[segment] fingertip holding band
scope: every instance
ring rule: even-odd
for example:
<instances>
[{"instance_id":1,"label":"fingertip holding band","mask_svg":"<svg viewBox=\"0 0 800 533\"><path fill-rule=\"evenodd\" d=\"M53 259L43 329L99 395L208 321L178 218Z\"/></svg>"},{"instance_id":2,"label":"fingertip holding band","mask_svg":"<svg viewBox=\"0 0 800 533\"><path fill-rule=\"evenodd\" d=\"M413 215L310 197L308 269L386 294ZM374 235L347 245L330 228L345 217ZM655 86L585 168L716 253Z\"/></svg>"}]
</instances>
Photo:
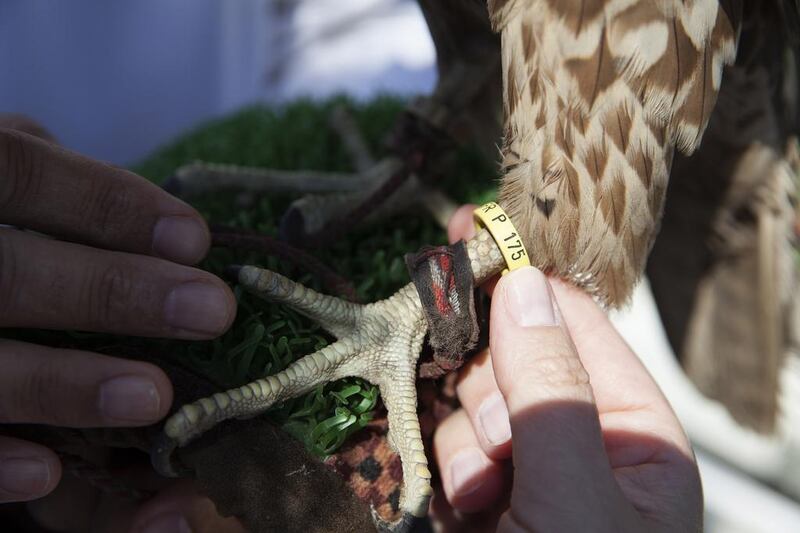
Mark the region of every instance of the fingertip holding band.
<instances>
[{"instance_id":1,"label":"fingertip holding band","mask_svg":"<svg viewBox=\"0 0 800 533\"><path fill-rule=\"evenodd\" d=\"M503 270L502 275L525 266L530 266L529 258L521 237L505 211L496 202L488 202L474 210L474 218L477 230L487 229L498 246L508 268Z\"/></svg>"}]
</instances>

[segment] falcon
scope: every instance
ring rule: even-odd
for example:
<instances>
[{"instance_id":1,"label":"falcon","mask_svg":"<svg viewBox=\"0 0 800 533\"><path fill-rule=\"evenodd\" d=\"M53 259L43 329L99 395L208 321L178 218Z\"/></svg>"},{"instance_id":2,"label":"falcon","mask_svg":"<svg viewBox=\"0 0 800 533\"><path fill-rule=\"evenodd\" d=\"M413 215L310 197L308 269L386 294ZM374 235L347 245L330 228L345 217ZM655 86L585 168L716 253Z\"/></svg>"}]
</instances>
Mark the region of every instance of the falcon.
<instances>
[{"instance_id":1,"label":"falcon","mask_svg":"<svg viewBox=\"0 0 800 533\"><path fill-rule=\"evenodd\" d=\"M469 113L492 114L479 104L492 94L491 73L500 70L503 115L500 182L497 202L517 228L532 265L581 287L608 309L626 303L644 267L660 223L675 150L688 156L698 148L714 111L727 66L733 65L746 21L785 10L796 14L797 6L786 3L702 0L449 0L419 0L439 51L440 82L429 103L448 107L450 118L479 130ZM389 441L402 460L403 484L400 520L389 523L374 515L379 531L407 531L415 517L425 516L433 489L417 416L416 384L419 353L432 322L419 284L410 283L389 298L365 306L321 294L268 270L246 265L235 270L240 286L262 297L287 305L316 321L338 340L292 364L282 372L183 406L166 422L162 439L153 451L154 465L162 472L176 474L169 455L225 419L255 416L275 404L308 391L322 383L355 375L378 385L388 412ZM471 275L469 286L478 286L506 267L500 248L485 228L463 246L462 263ZM499 51L491 48L491 38L470 39L483 27L473 18L477 12L500 38ZM474 54L481 62L461 61L462 68L447 68Z\"/></svg>"}]
</instances>

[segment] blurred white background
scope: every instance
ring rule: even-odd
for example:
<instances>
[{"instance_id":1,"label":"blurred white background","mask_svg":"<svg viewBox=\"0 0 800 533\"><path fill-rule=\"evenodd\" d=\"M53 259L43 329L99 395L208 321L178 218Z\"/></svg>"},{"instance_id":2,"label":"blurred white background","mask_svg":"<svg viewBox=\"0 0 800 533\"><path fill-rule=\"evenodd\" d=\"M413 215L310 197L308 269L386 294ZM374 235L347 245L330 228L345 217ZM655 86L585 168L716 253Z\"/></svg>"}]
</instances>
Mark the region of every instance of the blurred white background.
<instances>
[{"instance_id":1,"label":"blurred white background","mask_svg":"<svg viewBox=\"0 0 800 533\"><path fill-rule=\"evenodd\" d=\"M94 157L120 164L132 163L192 126L250 103L262 101L277 102L301 96L323 97L342 91L363 99L380 92L411 94L429 91L435 82L435 52L415 0L139 0L135 2L86 0L0 0L0 111L26 113L43 123L68 147ZM759 477L797 497L800 493L800 424L799 382L787 382L782 435L770 440L738 429L721 407L698 396L682 374L665 339L649 289L645 283L638 290L632 307L614 319L663 387L697 445L707 501L706 530L712 533L800 531L800 509L795 501L755 479Z\"/></svg>"},{"instance_id":2,"label":"blurred white background","mask_svg":"<svg viewBox=\"0 0 800 533\"><path fill-rule=\"evenodd\" d=\"M414 0L315 0L300 2L293 0L138 0L134 2L85 0L1 0L0 5L0 111L23 112L45 124L64 145L91 156L121 164L134 162L179 133L199 122L256 101L277 101L304 95L320 97L344 91L363 98L382 91L406 94L430 91L435 81L435 51Z\"/></svg>"}]
</instances>

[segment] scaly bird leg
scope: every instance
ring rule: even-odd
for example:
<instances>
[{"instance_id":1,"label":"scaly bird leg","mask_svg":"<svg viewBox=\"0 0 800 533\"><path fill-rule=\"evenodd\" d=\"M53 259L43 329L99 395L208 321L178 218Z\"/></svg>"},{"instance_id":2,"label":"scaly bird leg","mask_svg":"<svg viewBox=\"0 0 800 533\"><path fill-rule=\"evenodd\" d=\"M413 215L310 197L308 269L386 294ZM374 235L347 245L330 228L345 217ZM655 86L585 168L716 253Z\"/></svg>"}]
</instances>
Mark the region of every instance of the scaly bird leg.
<instances>
[{"instance_id":1,"label":"scaly bird leg","mask_svg":"<svg viewBox=\"0 0 800 533\"><path fill-rule=\"evenodd\" d=\"M445 194L426 185L414 174L409 175L402 157L389 156L377 161L373 157L352 116L342 107L337 107L331 115L331 127L337 132L357 171L353 173L324 172L305 170L297 171L252 167L196 161L178 168L174 174L164 185L165 190L182 197L191 197L228 188L242 191L245 202L249 202L253 193L282 193L303 195L291 203L281 221L281 237L296 246L306 247L323 245L335 239L324 230L332 228L343 233L362 219L369 223L385 219L409 209L419 202L419 198L435 198L421 202L441 224L449 212L438 208ZM432 207L431 200L438 205Z\"/></svg>"},{"instance_id":2,"label":"scaly bird leg","mask_svg":"<svg viewBox=\"0 0 800 533\"><path fill-rule=\"evenodd\" d=\"M344 147L358 172L364 172L373 166L376 162L353 116L344 105L337 105L333 110L330 117L329 124L337 133L341 139Z\"/></svg>"},{"instance_id":3,"label":"scaly bird leg","mask_svg":"<svg viewBox=\"0 0 800 533\"><path fill-rule=\"evenodd\" d=\"M266 192L304 195L292 203L283 219L282 227L284 235L288 240L297 244L303 244L308 236L318 233L334 221L343 219L356 207L364 203L398 173L402 171L403 162L393 156L380 161L365 171L356 173L343 173L308 171L292 171L202 162L198 161L180 167L164 186L167 191L185 198L229 188L249 193L262 193ZM370 210L367 220L372 222L386 218L406 210L427 192L417 177L412 175L375 208Z\"/></svg>"},{"instance_id":4,"label":"scaly bird leg","mask_svg":"<svg viewBox=\"0 0 800 533\"><path fill-rule=\"evenodd\" d=\"M268 168L253 167L197 161L179 167L164 186L168 191L183 197L190 197L227 188L253 193L265 192L295 194L331 194L362 191L375 183L385 179L368 150L365 139L361 136L353 118L344 107L338 106L331 115L330 125L339 135L356 168L357 173L324 172L307 170L293 171Z\"/></svg>"},{"instance_id":5,"label":"scaly bird leg","mask_svg":"<svg viewBox=\"0 0 800 533\"><path fill-rule=\"evenodd\" d=\"M153 449L153 463L159 471L167 475L175 475L170 462L170 454L176 447L185 445L221 421L232 418L246 418L260 414L276 403L305 393L319 384L350 376L360 377L378 385L388 412L389 440L401 458L403 470L403 488L400 506L403 515L398 522L389 524L375 516L378 528L383 531L406 531L415 517L425 516L432 490L417 414L416 383L417 362L428 325L414 284L406 285L389 298L372 304L360 305L318 293L273 272L253 267L241 267L238 273L239 283L250 292L275 302L287 304L317 322L339 339L332 344L295 362L282 372L183 406L167 420L161 442ZM476 286L504 268L500 251L487 231L482 230L466 245Z\"/></svg>"},{"instance_id":6,"label":"scaly bird leg","mask_svg":"<svg viewBox=\"0 0 800 533\"><path fill-rule=\"evenodd\" d=\"M325 172L306 170L294 171L195 161L179 168L164 187L183 197L189 197L204 193L230 188L251 192L265 192L295 194L314 193L335 193L361 190L372 183L375 178L368 173L345 173Z\"/></svg>"},{"instance_id":7,"label":"scaly bird leg","mask_svg":"<svg viewBox=\"0 0 800 533\"><path fill-rule=\"evenodd\" d=\"M351 114L342 105L333 110L330 122L341 138L344 146L359 173L368 173L374 180L371 185L361 190L328 194L308 194L293 202L284 216L281 233L292 243L309 245L308 236L318 235L337 221L346 221L353 211L366 202L371 206L364 220L369 223L384 219L404 211L421 202L441 226L446 227L449 218L457 207L443 192L423 184L417 175L412 174L395 190L377 201L372 201L375 194L391 180L394 175L403 170L402 160L391 156L377 163L367 147L366 142Z\"/></svg>"}]
</instances>

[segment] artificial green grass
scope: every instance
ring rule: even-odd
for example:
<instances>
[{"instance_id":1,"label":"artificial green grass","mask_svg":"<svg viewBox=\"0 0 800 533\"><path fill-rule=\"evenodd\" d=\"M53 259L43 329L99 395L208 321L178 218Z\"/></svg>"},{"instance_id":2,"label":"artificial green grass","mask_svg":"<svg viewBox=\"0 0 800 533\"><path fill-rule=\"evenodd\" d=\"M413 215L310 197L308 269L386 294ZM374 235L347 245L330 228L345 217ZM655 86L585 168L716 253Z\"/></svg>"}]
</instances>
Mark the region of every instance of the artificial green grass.
<instances>
[{"instance_id":1,"label":"artificial green grass","mask_svg":"<svg viewBox=\"0 0 800 533\"><path fill-rule=\"evenodd\" d=\"M397 98L382 97L361 105L339 97L324 102L298 101L279 109L252 107L207 124L166 146L132 170L159 184L182 165L196 160L287 169L308 169L334 171L352 171L352 165L336 133L327 124L334 105L347 104L376 157L384 156L383 140L405 103ZM279 371L298 358L321 348L332 340L313 322L286 307L263 301L233 286L238 302L238 315L231 329L219 339L206 342L162 340L137 340L137 345L157 349L159 353L173 353L175 359L208 377L223 390ZM311 252L355 285L359 299L368 302L387 297L409 281L402 255L428 245L446 242L445 233L420 209L380 224L363 227L325 249ZM306 395L276 406L266 414L321 458L331 453L351 434L369 423L380 397L376 386L355 378L321 386ZM246 208L240 207L235 190L193 198L191 203L213 224L227 225L275 237L279 219L293 197L263 194ZM459 202L481 202L492 198L494 165L474 150L460 149L448 174L443 176L444 190ZM274 270L321 291L318 281L307 275L299 275L292 265L263 254L215 248L200 266L224 278L224 268L231 263L258 265ZM109 335L71 334L86 349L94 349L112 342ZM123 342L125 338L114 337L113 342Z\"/></svg>"}]
</instances>

